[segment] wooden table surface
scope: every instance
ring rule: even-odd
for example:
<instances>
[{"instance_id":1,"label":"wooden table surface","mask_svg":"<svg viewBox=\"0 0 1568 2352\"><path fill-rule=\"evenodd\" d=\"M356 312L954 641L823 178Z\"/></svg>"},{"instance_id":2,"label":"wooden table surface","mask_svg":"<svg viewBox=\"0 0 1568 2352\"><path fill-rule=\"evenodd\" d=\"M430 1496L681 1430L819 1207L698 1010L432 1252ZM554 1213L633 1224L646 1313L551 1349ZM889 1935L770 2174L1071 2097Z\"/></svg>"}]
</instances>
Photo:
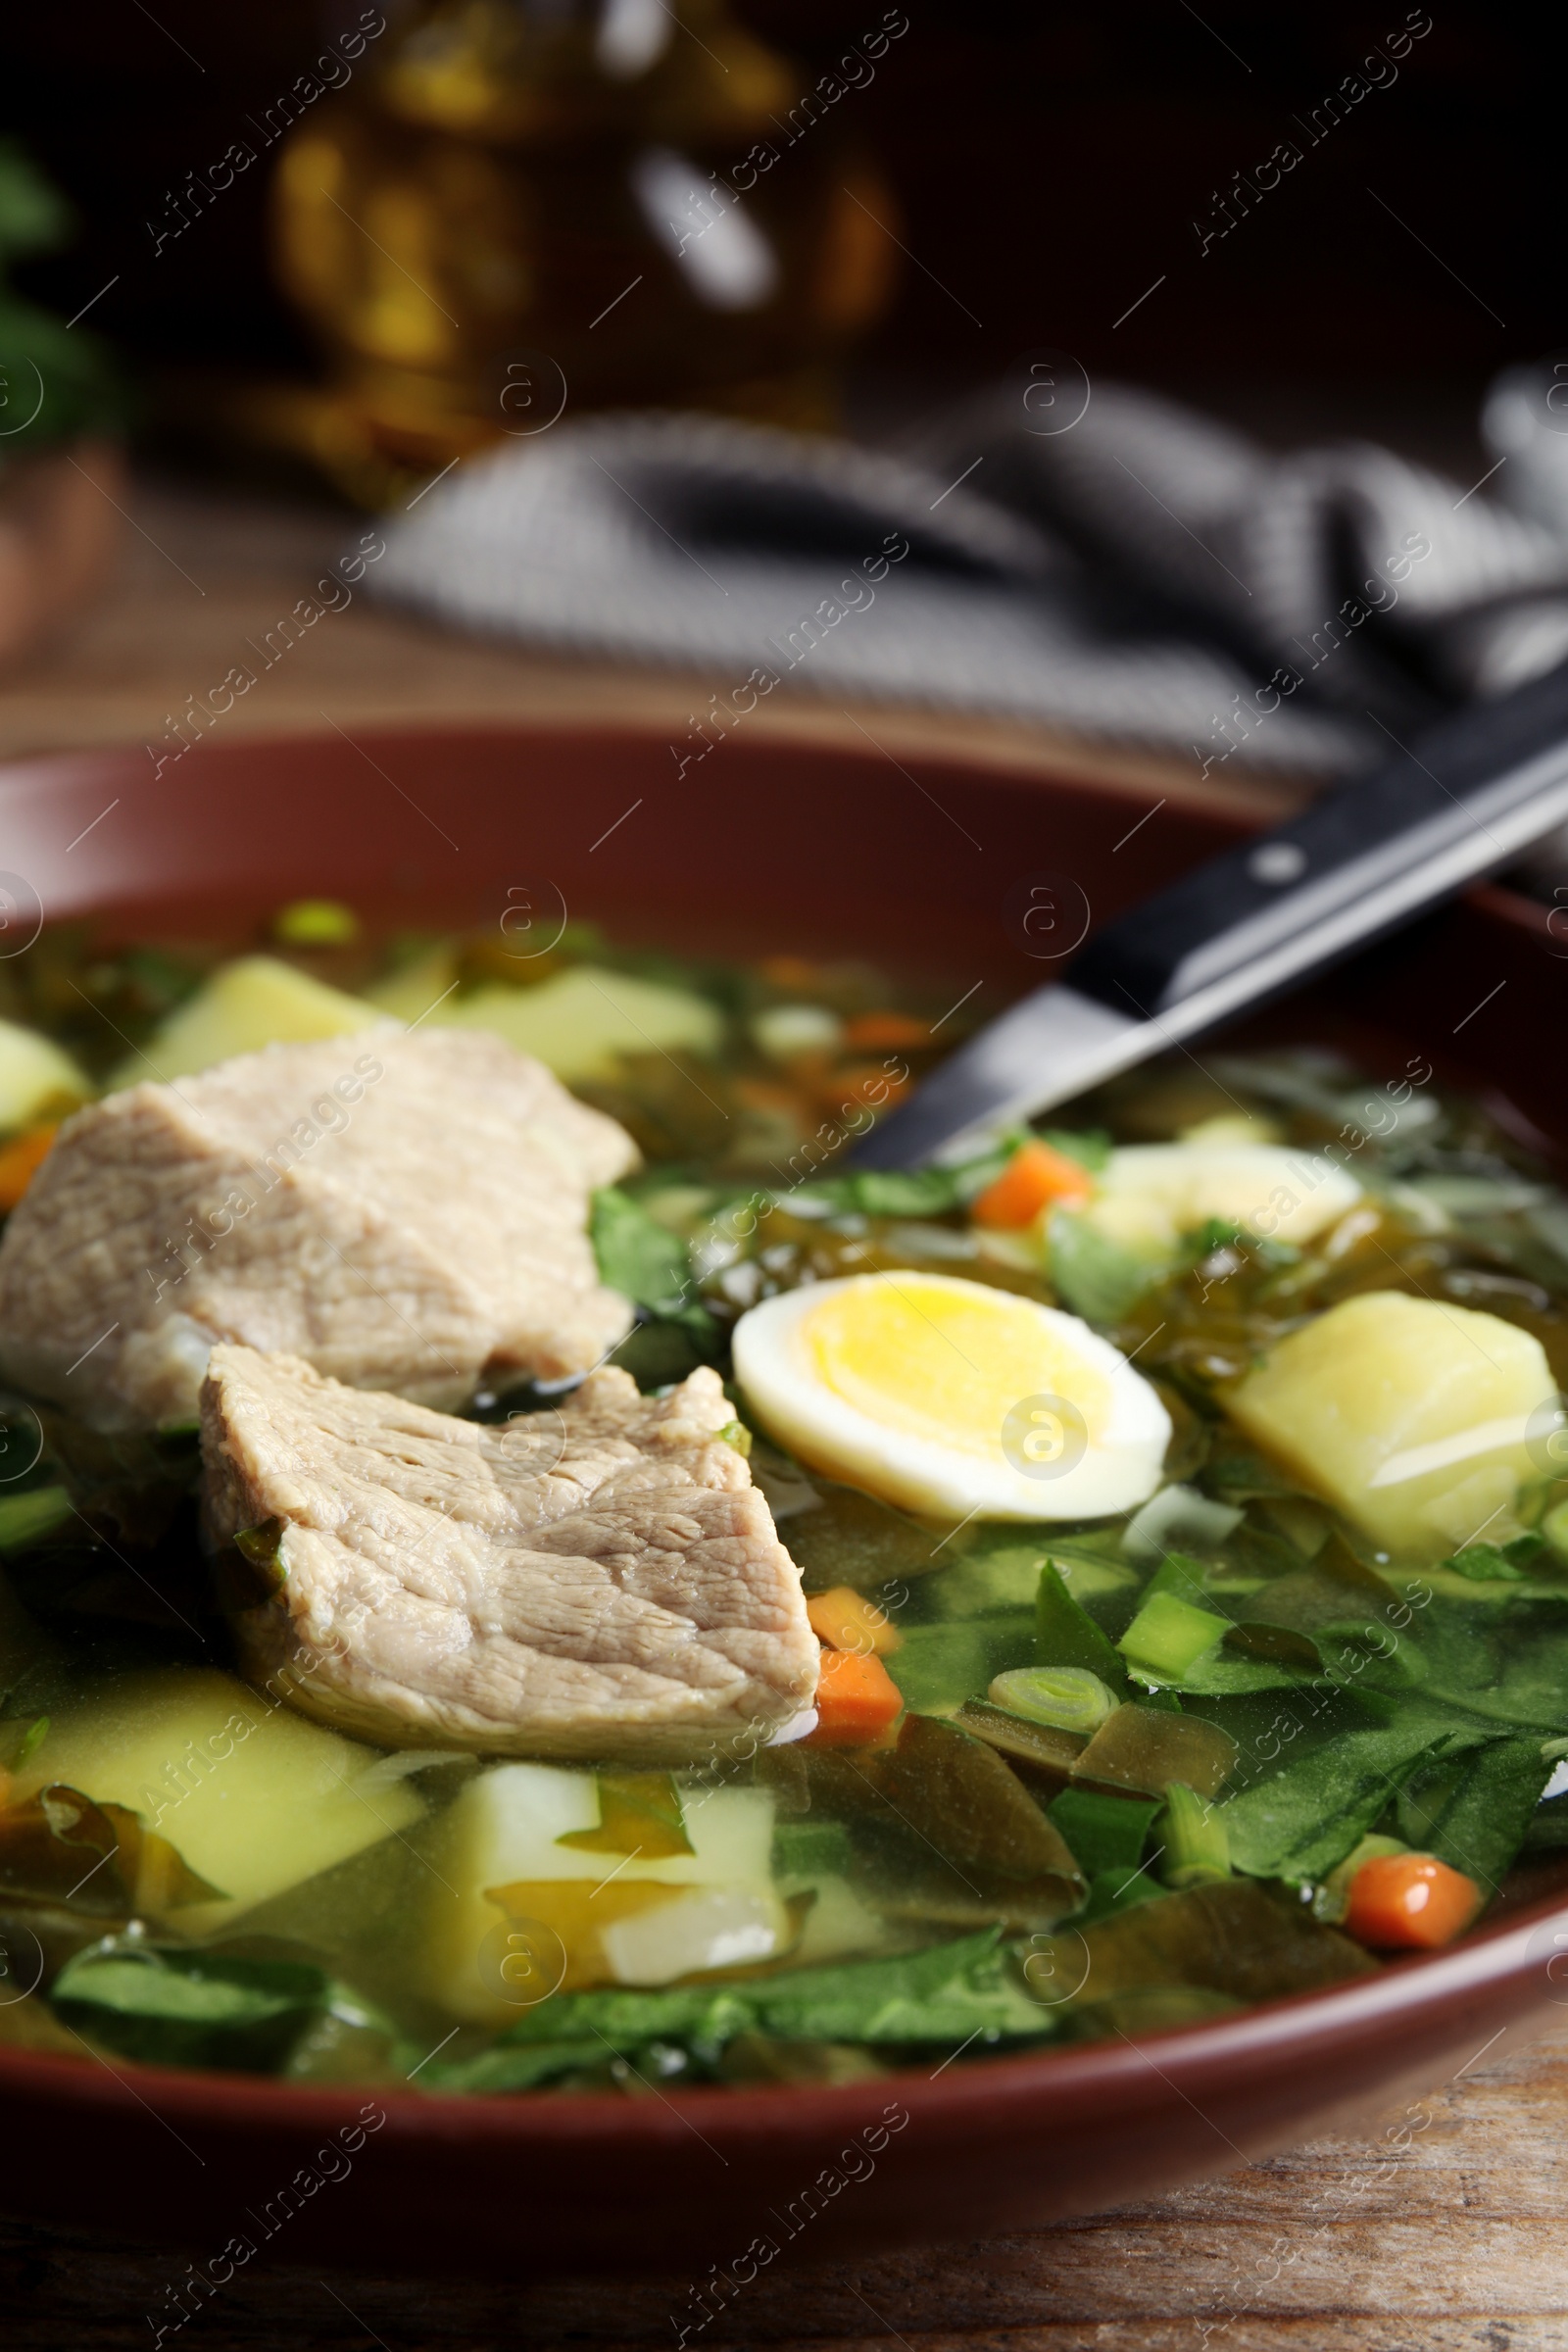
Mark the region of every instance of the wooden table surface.
<instances>
[{"instance_id":1,"label":"wooden table surface","mask_svg":"<svg viewBox=\"0 0 1568 2352\"><path fill-rule=\"evenodd\" d=\"M1453 2080L1363 2128L1151 2203L1050 2229L823 2267L769 2267L688 2351L873 2352L897 2343L909 2352L1557 2352L1568 2345L1568 2278L1562 2168L1568 2113L1568 2021L1545 2039L1510 2050L1513 2028ZM188 2352L270 2352L270 2347L385 2347L385 2352L631 2351L676 2344L675 2311L690 2313L687 2279L551 2281L532 2286L297 2271L257 2261L167 2341ZM13 2352L146 2352L185 2259L0 2222L0 2342ZM3 2169L25 2163L25 2149L6 2148Z\"/></svg>"},{"instance_id":2,"label":"wooden table surface","mask_svg":"<svg viewBox=\"0 0 1568 2352\"><path fill-rule=\"evenodd\" d=\"M1568 2149L1568 2025L1527 2048L1516 2028L1414 2110L1154 2202L1066 2227L835 2266L769 2270L700 2342L707 2352L753 2344L838 2352L895 2342L926 2352L1154 2352L1218 2345L1232 2352L1568 2352L1568 2237L1563 2168ZM0 757L158 739L188 694L205 695L357 533L347 519L140 485L131 496L121 567L108 593L58 646L0 681ZM469 643L358 601L319 624L222 723L235 733L511 718L684 726L708 682ZM684 2281L554 2282L530 2288L300 2273L257 2264L189 2324L190 2352L381 2343L393 2352L670 2346ZM17 2352L110 2352L152 2345L165 2289L184 2258L0 2222L0 2347ZM1290 786L1231 775L1199 785L1190 764L1068 744L1042 728L1014 722L779 699L759 710L757 725L802 741L872 742L893 758L952 752L1025 770L1066 761L1127 795L1291 805ZM7 2142L0 2112L0 2209L28 2153Z\"/></svg>"},{"instance_id":3,"label":"wooden table surface","mask_svg":"<svg viewBox=\"0 0 1568 2352\"><path fill-rule=\"evenodd\" d=\"M334 560L354 551L365 520L325 511L276 507L141 483L131 491L117 572L108 589L55 645L0 674L0 760L82 746L158 744L190 696L204 702L237 662L259 668L255 650ZM714 678L545 654L460 635L373 603L361 588L345 608L325 614L234 704L206 740L432 722L481 724L510 720L657 726L684 745L689 716L704 711ZM789 686L760 704L747 724L755 734L879 749L894 757L956 755L1027 770L1059 761L1140 796L1285 810L1301 797L1287 780L1244 775L1239 759L1200 782L1198 761L1071 742L1039 724L978 714L854 707Z\"/></svg>"}]
</instances>

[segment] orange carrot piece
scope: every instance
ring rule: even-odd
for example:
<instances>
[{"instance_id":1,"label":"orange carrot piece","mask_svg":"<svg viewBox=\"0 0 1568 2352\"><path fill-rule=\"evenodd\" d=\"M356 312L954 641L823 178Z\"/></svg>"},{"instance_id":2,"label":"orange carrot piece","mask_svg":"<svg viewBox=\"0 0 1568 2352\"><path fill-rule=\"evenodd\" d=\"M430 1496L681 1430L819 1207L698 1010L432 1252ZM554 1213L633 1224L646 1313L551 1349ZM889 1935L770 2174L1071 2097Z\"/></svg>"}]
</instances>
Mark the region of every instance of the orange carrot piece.
<instances>
[{"instance_id":1,"label":"orange carrot piece","mask_svg":"<svg viewBox=\"0 0 1568 2352\"><path fill-rule=\"evenodd\" d=\"M1353 1938L1375 1949L1430 1949L1447 1943L1471 1924L1482 1906L1483 1892L1475 1881L1429 1854L1408 1853L1370 1858L1356 1873L1350 1886L1344 1928Z\"/></svg>"},{"instance_id":2,"label":"orange carrot piece","mask_svg":"<svg viewBox=\"0 0 1568 2352\"><path fill-rule=\"evenodd\" d=\"M26 1132L0 1151L0 1210L10 1211L19 1203L34 1174L52 1146L59 1123L48 1123Z\"/></svg>"},{"instance_id":3,"label":"orange carrot piece","mask_svg":"<svg viewBox=\"0 0 1568 2352\"><path fill-rule=\"evenodd\" d=\"M788 1115L797 1121L803 1134L814 1123L815 1109L796 1090L781 1082L767 1079L743 1077L734 1080L734 1091L739 1101L748 1108Z\"/></svg>"},{"instance_id":4,"label":"orange carrot piece","mask_svg":"<svg viewBox=\"0 0 1568 2352\"><path fill-rule=\"evenodd\" d=\"M903 1638L881 1609L848 1586L840 1586L807 1599L808 1618L820 1641L833 1649L864 1655L887 1655L901 1646Z\"/></svg>"},{"instance_id":5,"label":"orange carrot piece","mask_svg":"<svg viewBox=\"0 0 1568 2352\"><path fill-rule=\"evenodd\" d=\"M795 994L808 994L816 988L822 977L822 968L805 958L786 954L764 958L759 967L762 975L775 986Z\"/></svg>"},{"instance_id":6,"label":"orange carrot piece","mask_svg":"<svg viewBox=\"0 0 1568 2352\"><path fill-rule=\"evenodd\" d=\"M864 1052L882 1052L903 1049L928 1048L934 1043L929 1024L909 1014L891 1010L879 1010L853 1016L846 1024L844 1035L848 1047Z\"/></svg>"},{"instance_id":7,"label":"orange carrot piece","mask_svg":"<svg viewBox=\"0 0 1568 2352\"><path fill-rule=\"evenodd\" d=\"M846 1650L825 1649L821 1656L815 1702L818 1724L801 1744L824 1747L873 1744L897 1718L903 1707L902 1695L878 1657Z\"/></svg>"},{"instance_id":8,"label":"orange carrot piece","mask_svg":"<svg viewBox=\"0 0 1568 2352\"><path fill-rule=\"evenodd\" d=\"M1020 1229L1033 1222L1042 1209L1053 1202L1075 1204L1090 1199L1094 1190L1093 1176L1080 1162L1037 1138L1019 1147L1002 1174L972 1201L970 1213L975 1222L994 1229Z\"/></svg>"},{"instance_id":9,"label":"orange carrot piece","mask_svg":"<svg viewBox=\"0 0 1568 2352\"><path fill-rule=\"evenodd\" d=\"M847 1116L858 1108L868 1107L883 1114L908 1091L912 1081L908 1074L901 1077L880 1062L858 1062L845 1063L810 1080L815 1101L829 1116Z\"/></svg>"}]
</instances>

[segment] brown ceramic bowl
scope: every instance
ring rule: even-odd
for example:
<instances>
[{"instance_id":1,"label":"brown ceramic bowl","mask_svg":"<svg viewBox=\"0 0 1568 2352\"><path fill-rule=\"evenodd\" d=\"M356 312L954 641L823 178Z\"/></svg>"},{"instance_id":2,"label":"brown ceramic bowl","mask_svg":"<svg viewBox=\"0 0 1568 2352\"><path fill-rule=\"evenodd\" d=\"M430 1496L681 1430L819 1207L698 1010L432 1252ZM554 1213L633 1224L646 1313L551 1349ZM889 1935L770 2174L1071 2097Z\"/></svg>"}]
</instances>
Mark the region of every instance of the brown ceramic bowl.
<instances>
[{"instance_id":1,"label":"brown ceramic bowl","mask_svg":"<svg viewBox=\"0 0 1568 2352\"><path fill-rule=\"evenodd\" d=\"M183 2244L220 2280L231 2238L260 2249L281 2230L280 2259L516 2273L615 2268L743 2278L799 2234L803 2256L980 2234L1120 2203L1276 2150L1461 2068L1502 2028L1552 2016L1554 1936L1568 1940L1568 1891L1543 1872L1459 1946L1348 1984L1187 2030L827 2089L702 2090L633 2099L551 2095L473 2100L185 2074L0 2047L0 2123L13 2152L5 2202L41 2218ZM941 974L987 1008L1049 973L1010 930L1009 893L1044 870L1080 889L1100 920L1236 837L1245 822L1221 804L1168 805L1124 840L1153 796L1074 778L733 739L677 781L667 746L643 736L514 730L202 748L157 771L142 752L51 759L0 772L0 840L11 945L26 935L31 910L221 939L296 895L339 895L392 921L494 920L554 885L574 911L675 946L864 955ZM1562 1154L1568 1119L1560 1079L1566 966L1544 910L1488 889L1270 1015L1270 1035L1348 1043L1376 1077L1417 1052L1484 1094L1536 1147ZM356 2150L349 2174L317 2155L344 2126ZM696 2329L714 2296L675 2315Z\"/></svg>"}]
</instances>

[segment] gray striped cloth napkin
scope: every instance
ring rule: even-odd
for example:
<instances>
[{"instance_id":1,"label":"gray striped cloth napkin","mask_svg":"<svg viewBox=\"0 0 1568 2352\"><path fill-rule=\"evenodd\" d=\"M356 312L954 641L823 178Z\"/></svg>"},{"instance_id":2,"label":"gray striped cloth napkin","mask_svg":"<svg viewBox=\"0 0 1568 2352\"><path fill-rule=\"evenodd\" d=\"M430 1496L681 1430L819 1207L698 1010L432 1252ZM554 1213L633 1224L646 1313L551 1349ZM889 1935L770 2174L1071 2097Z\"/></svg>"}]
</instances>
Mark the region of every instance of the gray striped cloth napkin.
<instances>
[{"instance_id":1,"label":"gray striped cloth napkin","mask_svg":"<svg viewBox=\"0 0 1568 2352\"><path fill-rule=\"evenodd\" d=\"M1024 716L1077 735L1189 756L1197 772L1279 769L1327 778L1352 773L1444 708L1497 693L1568 657L1568 430L1549 371L1518 369L1493 388L1482 422L1498 463L1492 482L1470 491L1383 448L1355 443L1281 456L1148 391L1099 384L1073 418L1013 386L965 404L898 454L694 415L607 414L504 444L463 466L387 522L376 590L455 625L542 647L698 670L715 708L745 709L777 686L830 698Z\"/></svg>"}]
</instances>

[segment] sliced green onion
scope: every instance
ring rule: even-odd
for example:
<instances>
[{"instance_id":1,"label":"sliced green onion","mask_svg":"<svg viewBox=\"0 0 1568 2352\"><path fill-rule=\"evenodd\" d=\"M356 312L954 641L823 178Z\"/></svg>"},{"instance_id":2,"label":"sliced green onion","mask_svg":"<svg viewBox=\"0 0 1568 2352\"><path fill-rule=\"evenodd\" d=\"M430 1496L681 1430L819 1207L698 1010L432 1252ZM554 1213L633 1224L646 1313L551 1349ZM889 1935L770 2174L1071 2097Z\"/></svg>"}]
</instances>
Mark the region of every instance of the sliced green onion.
<instances>
[{"instance_id":1,"label":"sliced green onion","mask_svg":"<svg viewBox=\"0 0 1568 2352\"><path fill-rule=\"evenodd\" d=\"M22 1551L46 1537L72 1515L72 1505L66 1489L62 1485L30 1489L18 1494L0 1498L0 1552Z\"/></svg>"},{"instance_id":2,"label":"sliced green onion","mask_svg":"<svg viewBox=\"0 0 1568 2352\"><path fill-rule=\"evenodd\" d=\"M1030 1721L1071 1732L1091 1734L1118 1707L1117 1699L1099 1676L1086 1669L1070 1667L1018 1668L999 1674L991 1683L987 1694L993 1703Z\"/></svg>"},{"instance_id":3,"label":"sliced green onion","mask_svg":"<svg viewBox=\"0 0 1568 2352\"><path fill-rule=\"evenodd\" d=\"M273 918L273 938L284 944L299 947L327 947L353 944L360 936L362 927L359 917L352 908L338 902L321 899L308 899L293 902L281 908Z\"/></svg>"},{"instance_id":4,"label":"sliced green onion","mask_svg":"<svg viewBox=\"0 0 1568 2352\"><path fill-rule=\"evenodd\" d=\"M1197 1658L1215 1645L1229 1631L1230 1620L1183 1601L1170 1592L1152 1592L1116 1645L1135 1670L1162 1680L1180 1681Z\"/></svg>"},{"instance_id":5,"label":"sliced green onion","mask_svg":"<svg viewBox=\"0 0 1568 2352\"><path fill-rule=\"evenodd\" d=\"M1214 1883L1231 1875L1227 1829L1217 1808L1182 1783L1171 1783L1166 1789L1166 1808L1158 1829L1164 1847L1161 1876L1168 1886L1179 1889Z\"/></svg>"}]
</instances>

